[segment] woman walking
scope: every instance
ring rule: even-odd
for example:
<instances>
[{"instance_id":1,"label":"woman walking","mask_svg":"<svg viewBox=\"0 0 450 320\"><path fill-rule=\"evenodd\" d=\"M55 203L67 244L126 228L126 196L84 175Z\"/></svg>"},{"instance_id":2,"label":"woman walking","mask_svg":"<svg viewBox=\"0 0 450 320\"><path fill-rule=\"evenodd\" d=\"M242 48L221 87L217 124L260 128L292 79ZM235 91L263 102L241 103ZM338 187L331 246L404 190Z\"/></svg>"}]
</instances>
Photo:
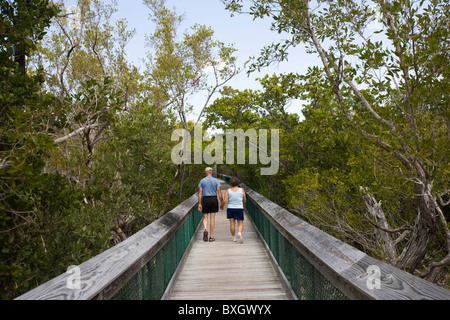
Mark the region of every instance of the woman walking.
<instances>
[{"instance_id":1,"label":"woman walking","mask_svg":"<svg viewBox=\"0 0 450 320\"><path fill-rule=\"evenodd\" d=\"M245 191L237 186L241 183L237 177L232 177L229 182L231 188L227 189L221 206L221 211L227 203L227 217L230 222L230 231L234 241L242 244L243 242L242 234L243 230L244 210L246 202L246 198ZM235 233L236 225L236 220L238 224L238 230L237 234Z\"/></svg>"}]
</instances>

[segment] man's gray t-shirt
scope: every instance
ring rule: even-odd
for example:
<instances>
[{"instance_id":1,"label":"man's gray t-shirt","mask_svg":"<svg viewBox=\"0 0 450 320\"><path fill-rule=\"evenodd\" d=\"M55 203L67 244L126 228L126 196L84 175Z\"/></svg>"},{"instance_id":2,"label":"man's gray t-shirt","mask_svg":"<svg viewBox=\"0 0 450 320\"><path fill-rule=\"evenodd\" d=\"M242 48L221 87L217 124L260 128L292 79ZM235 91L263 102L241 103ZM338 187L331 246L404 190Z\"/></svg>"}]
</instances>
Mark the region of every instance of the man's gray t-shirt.
<instances>
[{"instance_id":1,"label":"man's gray t-shirt","mask_svg":"<svg viewBox=\"0 0 450 320\"><path fill-rule=\"evenodd\" d=\"M203 178L200 182L198 186L200 188L202 188L202 195L205 196L216 196L217 194L217 189L221 186L219 181L215 178L211 176L210 176Z\"/></svg>"}]
</instances>

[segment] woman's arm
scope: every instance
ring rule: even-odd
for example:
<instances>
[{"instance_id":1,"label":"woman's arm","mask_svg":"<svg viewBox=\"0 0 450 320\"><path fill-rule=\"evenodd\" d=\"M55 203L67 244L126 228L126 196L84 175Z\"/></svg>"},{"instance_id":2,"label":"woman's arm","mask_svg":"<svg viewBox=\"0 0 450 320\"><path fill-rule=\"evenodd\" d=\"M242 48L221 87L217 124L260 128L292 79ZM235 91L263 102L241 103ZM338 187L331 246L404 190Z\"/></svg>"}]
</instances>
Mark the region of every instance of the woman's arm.
<instances>
[{"instance_id":1,"label":"woman's arm","mask_svg":"<svg viewBox=\"0 0 450 320\"><path fill-rule=\"evenodd\" d=\"M220 208L222 211L228 199L228 189L227 189L224 196L223 200L221 204Z\"/></svg>"}]
</instances>

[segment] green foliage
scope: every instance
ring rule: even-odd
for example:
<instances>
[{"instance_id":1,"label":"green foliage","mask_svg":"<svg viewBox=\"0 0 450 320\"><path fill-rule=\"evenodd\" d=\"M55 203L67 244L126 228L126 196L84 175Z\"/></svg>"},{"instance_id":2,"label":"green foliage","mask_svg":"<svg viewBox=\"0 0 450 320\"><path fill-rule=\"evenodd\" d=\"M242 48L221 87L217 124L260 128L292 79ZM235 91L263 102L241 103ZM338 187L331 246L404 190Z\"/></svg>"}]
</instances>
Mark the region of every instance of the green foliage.
<instances>
[{"instance_id":1,"label":"green foliage","mask_svg":"<svg viewBox=\"0 0 450 320\"><path fill-rule=\"evenodd\" d=\"M81 263L109 247L113 244L111 231L114 227L114 222L119 213L126 214L131 210L137 216L132 232L153 220L154 216L147 213L157 206L164 186L164 168L155 162L162 161L166 164L171 145L161 138L161 127L170 128L170 122L165 120L167 115L147 109L139 115L140 122L119 117L117 112L122 108L124 102L116 86L122 79L105 76L99 79L80 77L80 65L89 60L80 60L83 54L73 54L73 73L62 89L71 91L64 99L55 89L54 78L44 79L44 68L50 71L45 61L40 67L24 69L21 64L22 58L32 62L31 56L38 50L51 59L68 58L57 39L51 53L38 42L43 39L51 20L59 10L47 1L1 1L0 40L0 212L0 270L1 298L10 299L64 272L69 265ZM56 148L55 137L64 128L78 128L74 124L81 126L96 123L104 126L93 136L86 131L74 136L75 140L81 136L78 144ZM139 157L153 160L145 162L147 175L142 176L142 160L130 163L126 153L127 147ZM118 172L113 167L122 165L120 173L125 179L121 186L104 184L104 178L113 180ZM110 157L113 151L120 151L126 161L119 164ZM91 29L91 36L85 39L89 47L89 40L95 41L95 30ZM118 135L111 143L104 142L107 135ZM142 190L149 192L144 210ZM132 134L134 126L148 135ZM127 78L128 99L133 91ZM100 64L98 57L90 60L90 65ZM151 176L150 172L155 166L162 168ZM98 41L97 54L103 48ZM52 93L44 90L45 79L47 87ZM112 127L118 117L118 127Z\"/></svg>"},{"instance_id":2,"label":"green foliage","mask_svg":"<svg viewBox=\"0 0 450 320\"><path fill-rule=\"evenodd\" d=\"M114 219L122 215L127 215L133 218L133 232L152 222L156 217L162 204L168 180L172 174L174 166L170 159L172 142L170 140L174 125L174 121L169 118L163 112L145 104L141 104L132 109L129 113L122 115L117 121L112 132L113 138L102 146L97 152L92 167L92 180L88 188L88 193L92 195L92 200L109 213L110 218Z\"/></svg>"},{"instance_id":3,"label":"green foliage","mask_svg":"<svg viewBox=\"0 0 450 320\"><path fill-rule=\"evenodd\" d=\"M291 36L265 48L249 68L251 72L273 62L287 59L290 46L305 45L305 50L322 55L323 67L310 67L306 74L267 75L259 79L261 90L238 90L224 86L237 72L234 48L214 39L213 29L197 24L180 36L177 29L183 18L165 7L165 0L145 0L156 28L146 39L152 50L148 55L143 73L125 60L125 45L134 34L123 20L109 24L117 1L106 3L100 0L78 1L79 14L45 1L0 1L0 272L1 298L10 299L66 271L67 266L81 263L134 233L195 192L199 178L203 176L204 165L174 165L171 160L172 147L179 142L170 140L172 131L177 128L192 130L194 124L186 119L192 110L191 97L200 93L207 97L203 106L206 111L204 134L210 129L280 129L280 171L269 178L260 175L261 165L222 165L220 170L239 176L246 184L327 232L380 259L387 257L377 238L362 197L361 186L379 201L391 226L416 225L417 218L429 214L423 208L424 199L448 201L449 85L449 51L448 4L444 1L359 1L345 0L321 2L315 11L304 1L256 1L222 0L232 12L249 12L256 18L272 19L272 30ZM434 260L444 258L448 225L437 224L433 243L426 243L427 256L422 258L421 271ZM287 111L294 99L302 102L304 119ZM207 107L212 96L220 87L222 96ZM410 237L396 246L399 252L407 247ZM379 24L372 33L368 26L375 21ZM441 206L448 220L448 207ZM419 186L431 186L422 193Z\"/></svg>"},{"instance_id":4,"label":"green foliage","mask_svg":"<svg viewBox=\"0 0 450 320\"><path fill-rule=\"evenodd\" d=\"M230 87L225 87L220 91L221 95L221 98L215 100L213 104L206 109L205 117L206 117L205 125L207 128L226 129L236 129L241 128L245 130L254 126L261 118L255 113L258 95L258 93L250 90L239 91Z\"/></svg>"},{"instance_id":5,"label":"green foliage","mask_svg":"<svg viewBox=\"0 0 450 320\"><path fill-rule=\"evenodd\" d=\"M149 69L142 73L125 59L125 47L134 32L127 29L126 21L120 20L114 25L109 24L117 3L113 0L109 3L100 0L78 1L74 10L56 6L46 1L24 1L1 1L0 129L0 269L1 299L11 299L64 272L68 266L81 263L128 237L194 193L205 167L197 165L183 166L181 171L171 160L171 151L176 142L171 142L171 133L176 127L193 127L185 118L175 119L173 111L189 112L190 107L184 98L203 90L211 96L220 85L210 86L206 67L215 67L214 80L226 81L235 74L233 48L213 39L213 30L196 24L178 43L174 26L175 13L158 6L158 2L148 3L156 17L157 29L150 38L156 49L156 56L149 56ZM179 172L179 179L174 180L175 172Z\"/></svg>"},{"instance_id":6,"label":"green foliage","mask_svg":"<svg viewBox=\"0 0 450 320\"><path fill-rule=\"evenodd\" d=\"M0 283L3 289L1 298L10 298L20 285L29 288L29 282L33 277L33 267L27 264L29 257L38 258L39 253L35 251L43 225L44 213L49 210L46 195L47 188L54 188L55 177L42 173L48 151L52 149L52 143L47 132L46 122L53 117L48 111L48 107L53 100L51 95L41 91L43 80L43 70L39 70L33 75L26 74L24 62L25 57L36 48L36 42L42 38L51 19L57 12L57 8L46 1L33 2L27 1L2 1L0 7L0 167L0 241L2 249L0 256ZM57 206L56 212L62 208ZM33 230L28 232L31 225Z\"/></svg>"},{"instance_id":7,"label":"green foliage","mask_svg":"<svg viewBox=\"0 0 450 320\"><path fill-rule=\"evenodd\" d=\"M206 97L200 113L201 114L215 92L237 74L235 48L231 45L227 45L220 41L214 39L214 31L210 28L203 25L196 24L184 33L182 37L178 36L178 27L183 18L167 8L164 0L145 0L144 2L152 12L152 19L156 25L155 31L147 38L149 46L153 49L148 55L147 69L144 75L149 78L147 82L150 86L147 89L149 97L158 107L170 110L177 113L183 128L187 129L187 116L193 109L190 99L195 95L200 96L200 94Z\"/></svg>"},{"instance_id":8,"label":"green foliage","mask_svg":"<svg viewBox=\"0 0 450 320\"><path fill-rule=\"evenodd\" d=\"M383 209L392 226L413 225L422 235L407 237L397 244L402 254L393 263L402 268L413 270L430 263L423 258L433 250L444 265L448 265L442 253L450 250L439 230L446 229L447 239L450 233L444 217L435 215L445 209L443 198L448 199L448 146L449 141L448 92L449 49L448 36L448 4L444 1L356 1L348 0L319 2L317 7L307 1L265 1L224 0L228 10L235 12L247 12L255 18L272 19L272 30L291 36L265 47L249 68L249 73L276 61L287 60L289 48L301 45L310 53L319 54L323 67L310 68L306 75L293 77L295 83L283 87L266 81L263 101L259 104L278 126L285 128L298 150L284 148L285 169L290 177L278 183L287 187L286 204L325 228L338 237L353 235L349 240L380 257L384 255L371 230L372 226L353 224L354 213L366 219L358 190L362 186L383 203ZM306 120L298 124L289 121L282 110L286 107L282 95L291 92L305 102L303 112ZM433 265L423 274L435 282L439 268ZM336 183L340 178L346 184Z\"/></svg>"}]
</instances>

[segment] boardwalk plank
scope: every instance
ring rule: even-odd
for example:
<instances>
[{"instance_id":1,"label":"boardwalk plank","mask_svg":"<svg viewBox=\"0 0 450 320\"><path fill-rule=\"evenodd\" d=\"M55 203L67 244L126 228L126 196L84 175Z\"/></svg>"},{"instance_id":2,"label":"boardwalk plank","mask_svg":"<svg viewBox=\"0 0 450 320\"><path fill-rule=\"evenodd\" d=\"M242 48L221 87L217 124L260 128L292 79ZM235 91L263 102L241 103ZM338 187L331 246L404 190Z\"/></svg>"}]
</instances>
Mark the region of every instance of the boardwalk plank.
<instances>
[{"instance_id":1,"label":"boardwalk plank","mask_svg":"<svg viewBox=\"0 0 450 320\"><path fill-rule=\"evenodd\" d=\"M199 228L192 247L178 275L170 294L165 298L172 300L202 300L206 299L225 300L235 299L240 300L258 299L263 300L289 299L289 295L284 288L276 271L248 215L244 214L244 229L243 234L244 244L239 244L232 241L225 209L216 214L216 223L214 232L215 242L203 242L203 227Z\"/></svg>"}]
</instances>

